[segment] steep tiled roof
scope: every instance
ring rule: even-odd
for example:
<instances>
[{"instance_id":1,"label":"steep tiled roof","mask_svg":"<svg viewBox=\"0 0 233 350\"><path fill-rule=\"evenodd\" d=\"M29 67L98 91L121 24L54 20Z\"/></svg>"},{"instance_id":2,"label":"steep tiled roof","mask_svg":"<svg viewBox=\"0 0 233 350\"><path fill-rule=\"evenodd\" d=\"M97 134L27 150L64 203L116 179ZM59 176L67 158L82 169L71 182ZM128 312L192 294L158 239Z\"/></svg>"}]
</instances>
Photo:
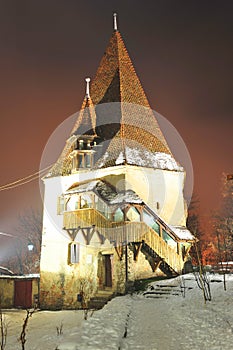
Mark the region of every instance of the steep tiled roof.
<instances>
[{"instance_id":1,"label":"steep tiled roof","mask_svg":"<svg viewBox=\"0 0 233 350\"><path fill-rule=\"evenodd\" d=\"M94 105L105 103L119 102L122 105L118 106L119 111L116 113L116 107L110 106L111 124L115 123L119 123L118 131L120 131L120 137L141 141L145 138L145 131L147 128L146 145L153 151L163 151L170 153L167 143L160 129L156 119L152 111L139 79L136 73L119 31L114 31L111 38L91 86L91 95ZM104 134L109 130L102 131L109 128L98 127L107 124L106 116L101 113L97 110L97 128L102 139L108 139L108 135ZM149 135L151 129L152 133Z\"/></svg>"},{"instance_id":2,"label":"steep tiled roof","mask_svg":"<svg viewBox=\"0 0 233 350\"><path fill-rule=\"evenodd\" d=\"M112 35L103 57L101 61L95 77L91 84L91 98L85 98L78 118L72 131L71 135L98 135L98 143L102 143L102 155L99 155L94 168L98 168L116 165L116 162L122 154L125 164L131 164L130 158L127 155L126 148L138 150L142 157L148 158L148 152L172 155L168 145L162 133L142 87L119 31L115 30ZM67 145L58 161L59 165L55 165L56 171L52 171L50 175L68 174L70 170L70 163L67 158L67 153L70 153ZM154 167L153 163L149 162L146 166ZM134 161L134 165L142 166L141 164Z\"/></svg>"},{"instance_id":3,"label":"steep tiled roof","mask_svg":"<svg viewBox=\"0 0 233 350\"><path fill-rule=\"evenodd\" d=\"M114 31L101 61L95 77L91 85L91 95L94 104L113 102L124 102L133 103L149 107L149 104L140 82L138 78L119 31Z\"/></svg>"},{"instance_id":4,"label":"steep tiled roof","mask_svg":"<svg viewBox=\"0 0 233 350\"><path fill-rule=\"evenodd\" d=\"M71 133L71 135L77 135L77 136L81 135L96 136L96 130L95 132L96 122L96 118L95 109L91 98L86 96L84 100L76 122Z\"/></svg>"},{"instance_id":5,"label":"steep tiled roof","mask_svg":"<svg viewBox=\"0 0 233 350\"><path fill-rule=\"evenodd\" d=\"M111 38L91 86L91 94L94 105L99 105L103 103L109 103L107 113L103 113L104 108L96 108L97 121L96 130L102 140L110 140L106 151L96 165L96 167L103 167L115 165L115 161L122 152L125 156L125 163L131 164L125 153L125 147L136 148L142 152L147 151L154 152L171 153L147 99L139 79L136 73L119 31L114 31Z\"/></svg>"},{"instance_id":6,"label":"steep tiled roof","mask_svg":"<svg viewBox=\"0 0 233 350\"><path fill-rule=\"evenodd\" d=\"M73 148L73 145L79 137L83 135L87 136L96 137L96 133L95 129L96 123L96 118L95 109L92 101L89 96L85 96L82 106L75 124L71 132L71 136L66 142L66 144L60 156L57 161L50 170L49 174L47 176L65 175L70 173L72 164L71 163L71 159L69 156Z\"/></svg>"}]
</instances>

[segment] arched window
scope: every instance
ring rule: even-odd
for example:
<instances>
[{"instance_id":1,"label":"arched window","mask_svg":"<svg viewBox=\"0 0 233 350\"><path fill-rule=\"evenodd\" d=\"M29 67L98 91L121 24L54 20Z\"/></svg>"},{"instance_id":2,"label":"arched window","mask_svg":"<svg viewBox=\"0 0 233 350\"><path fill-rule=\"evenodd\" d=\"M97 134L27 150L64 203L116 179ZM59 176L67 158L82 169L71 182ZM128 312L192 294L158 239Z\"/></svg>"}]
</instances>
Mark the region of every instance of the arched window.
<instances>
[{"instance_id":1,"label":"arched window","mask_svg":"<svg viewBox=\"0 0 233 350\"><path fill-rule=\"evenodd\" d=\"M123 211L119 208L115 211L114 216L114 220L115 222L119 222L124 221L124 215Z\"/></svg>"},{"instance_id":2,"label":"arched window","mask_svg":"<svg viewBox=\"0 0 233 350\"><path fill-rule=\"evenodd\" d=\"M140 214L139 212L135 207L131 206L129 210L127 212L126 216L129 221L138 222L140 222Z\"/></svg>"},{"instance_id":3,"label":"arched window","mask_svg":"<svg viewBox=\"0 0 233 350\"><path fill-rule=\"evenodd\" d=\"M79 197L77 194L72 194L74 195L71 195L66 204L66 210L69 211L73 211L77 209L78 209L78 205Z\"/></svg>"}]
</instances>

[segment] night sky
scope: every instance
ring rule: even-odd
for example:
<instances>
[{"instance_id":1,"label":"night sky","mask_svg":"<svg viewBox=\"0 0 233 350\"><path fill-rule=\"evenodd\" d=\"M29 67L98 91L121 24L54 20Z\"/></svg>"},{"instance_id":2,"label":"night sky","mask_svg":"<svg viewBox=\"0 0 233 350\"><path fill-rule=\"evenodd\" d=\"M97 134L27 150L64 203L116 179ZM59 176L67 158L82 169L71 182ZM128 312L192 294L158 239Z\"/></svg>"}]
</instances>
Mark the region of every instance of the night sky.
<instances>
[{"instance_id":1,"label":"night sky","mask_svg":"<svg viewBox=\"0 0 233 350\"><path fill-rule=\"evenodd\" d=\"M168 119L180 133L189 151L193 163L195 179L195 193L199 196L202 215L207 215L218 206L220 194L220 182L222 172L232 172L232 161L233 105L232 101L233 81L233 0L194 0L112 1L44 0L36 1L0 0L0 117L1 123L0 156L1 161L0 186L36 172L39 168L41 155L48 139L56 127L68 117L80 109L84 94L84 78L88 76L93 77L112 33L112 14L115 10L118 14L119 28L135 68L152 108ZM0 192L0 231L14 234L18 215L31 207L36 208L42 206L37 181L19 188Z\"/></svg>"}]
</instances>

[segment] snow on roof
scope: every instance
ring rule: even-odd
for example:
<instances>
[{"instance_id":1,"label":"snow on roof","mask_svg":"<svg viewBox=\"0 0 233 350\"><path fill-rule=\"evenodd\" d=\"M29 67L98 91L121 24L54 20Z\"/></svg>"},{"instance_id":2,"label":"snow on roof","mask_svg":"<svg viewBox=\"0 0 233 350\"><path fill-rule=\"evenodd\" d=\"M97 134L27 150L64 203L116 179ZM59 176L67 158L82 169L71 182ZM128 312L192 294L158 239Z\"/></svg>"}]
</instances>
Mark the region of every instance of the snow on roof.
<instances>
[{"instance_id":1,"label":"snow on roof","mask_svg":"<svg viewBox=\"0 0 233 350\"><path fill-rule=\"evenodd\" d=\"M130 190L125 190L127 191L119 192L113 200L111 200L110 204L116 204L124 202L128 203L132 203L139 204L143 203L143 202L134 191Z\"/></svg>"},{"instance_id":2,"label":"snow on roof","mask_svg":"<svg viewBox=\"0 0 233 350\"><path fill-rule=\"evenodd\" d=\"M127 203L142 203L142 201L138 196L133 190L125 190L118 192L112 187L105 183L101 181L100 180L97 184L96 189L98 193L104 200L108 201L110 205L119 204L124 202Z\"/></svg>"},{"instance_id":3,"label":"snow on roof","mask_svg":"<svg viewBox=\"0 0 233 350\"><path fill-rule=\"evenodd\" d=\"M0 275L14 275L14 272L13 272L9 269L5 267L1 266L0 267Z\"/></svg>"},{"instance_id":4,"label":"snow on roof","mask_svg":"<svg viewBox=\"0 0 233 350\"><path fill-rule=\"evenodd\" d=\"M195 240L195 238L187 228L183 226L169 226L170 228L180 240L187 240L187 241L191 240Z\"/></svg>"},{"instance_id":5,"label":"snow on roof","mask_svg":"<svg viewBox=\"0 0 233 350\"><path fill-rule=\"evenodd\" d=\"M36 278L36 279L40 278L40 274L32 274L18 275L12 274L14 275L1 275L0 273L0 279L32 279Z\"/></svg>"},{"instance_id":6,"label":"snow on roof","mask_svg":"<svg viewBox=\"0 0 233 350\"><path fill-rule=\"evenodd\" d=\"M113 187L102 181L98 181L97 185L96 186L96 190L95 192L103 199L109 202L116 197L117 192L115 191Z\"/></svg>"},{"instance_id":7,"label":"snow on roof","mask_svg":"<svg viewBox=\"0 0 233 350\"><path fill-rule=\"evenodd\" d=\"M79 185L78 185L72 188L67 191L66 190L66 194L70 194L86 192L94 190L94 187L95 189L97 183L99 182L97 181L92 181L87 183Z\"/></svg>"},{"instance_id":8,"label":"snow on roof","mask_svg":"<svg viewBox=\"0 0 233 350\"><path fill-rule=\"evenodd\" d=\"M100 160L97 162L98 166L98 168L100 168L104 166L105 164L105 163L110 156L108 152L106 151L101 159L102 160Z\"/></svg>"},{"instance_id":9,"label":"snow on roof","mask_svg":"<svg viewBox=\"0 0 233 350\"><path fill-rule=\"evenodd\" d=\"M98 181L92 181L88 183L79 185L72 188L65 193L66 194L84 193L85 192L93 191L98 195L105 201L106 201L111 205L123 203L123 202L128 203L142 203L142 201L138 196L133 190L127 190L118 192L110 185L100 180Z\"/></svg>"},{"instance_id":10,"label":"snow on roof","mask_svg":"<svg viewBox=\"0 0 233 350\"><path fill-rule=\"evenodd\" d=\"M120 152L119 156L118 157L115 162L116 165L120 165L124 163L125 162L125 158L124 157L123 152Z\"/></svg>"},{"instance_id":11,"label":"snow on roof","mask_svg":"<svg viewBox=\"0 0 233 350\"><path fill-rule=\"evenodd\" d=\"M158 168L156 169L174 170L179 171L183 171L183 169L170 154L158 152L153 153L148 150L145 149L131 148L127 146L125 148L125 159L123 153L124 152L121 152L115 162L116 165L120 165L125 163L140 166Z\"/></svg>"}]
</instances>

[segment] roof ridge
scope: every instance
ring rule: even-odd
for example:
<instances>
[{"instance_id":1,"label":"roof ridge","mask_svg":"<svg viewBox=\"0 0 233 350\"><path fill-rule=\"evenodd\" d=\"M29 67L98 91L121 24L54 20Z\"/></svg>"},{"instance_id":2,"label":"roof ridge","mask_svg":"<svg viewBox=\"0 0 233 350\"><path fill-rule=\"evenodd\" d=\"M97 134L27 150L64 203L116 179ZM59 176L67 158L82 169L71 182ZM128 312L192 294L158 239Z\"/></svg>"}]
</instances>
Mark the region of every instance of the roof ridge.
<instances>
[{"instance_id":1,"label":"roof ridge","mask_svg":"<svg viewBox=\"0 0 233 350\"><path fill-rule=\"evenodd\" d=\"M120 135L122 147L123 157L125 161L126 162L127 162L126 157L126 149L124 131L124 122L122 110L122 106L120 106L121 112L121 116L120 131ZM118 29L115 33L116 33L117 44L118 54L117 56L118 60L118 67L120 66L119 51L119 41L121 41L124 46L125 50L128 56L128 52L125 46L121 35ZM122 91L121 84L120 82L119 89L119 90L121 98L122 98ZM119 77L121 83L121 72L119 68Z\"/></svg>"}]
</instances>

